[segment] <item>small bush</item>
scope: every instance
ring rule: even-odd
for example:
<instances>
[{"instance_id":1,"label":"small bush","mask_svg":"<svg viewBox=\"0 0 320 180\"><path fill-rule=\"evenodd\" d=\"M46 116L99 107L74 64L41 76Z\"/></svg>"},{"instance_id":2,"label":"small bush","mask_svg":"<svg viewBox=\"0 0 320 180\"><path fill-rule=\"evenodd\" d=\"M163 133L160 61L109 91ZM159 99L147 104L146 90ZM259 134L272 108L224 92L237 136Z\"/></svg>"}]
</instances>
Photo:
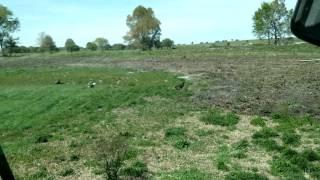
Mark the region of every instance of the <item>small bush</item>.
<instances>
[{"instance_id":1,"label":"small bush","mask_svg":"<svg viewBox=\"0 0 320 180\"><path fill-rule=\"evenodd\" d=\"M294 133L288 132L287 132L282 135L282 139L283 143L284 143L288 145L299 145L301 140L301 136Z\"/></svg>"},{"instance_id":2,"label":"small bush","mask_svg":"<svg viewBox=\"0 0 320 180\"><path fill-rule=\"evenodd\" d=\"M227 180L268 180L268 178L267 177L253 172L237 171L236 172L232 172L228 174L225 178Z\"/></svg>"},{"instance_id":3,"label":"small bush","mask_svg":"<svg viewBox=\"0 0 320 180\"><path fill-rule=\"evenodd\" d=\"M266 120L260 117L258 117L253 119L252 119L250 123L251 125L256 126L265 127L266 125L265 120L266 122Z\"/></svg>"},{"instance_id":4,"label":"small bush","mask_svg":"<svg viewBox=\"0 0 320 180\"><path fill-rule=\"evenodd\" d=\"M240 120L238 116L233 113L223 114L217 111L209 111L208 114L202 117L201 120L202 121L208 124L224 126L233 126L237 124L238 124L239 120Z\"/></svg>"},{"instance_id":5,"label":"small bush","mask_svg":"<svg viewBox=\"0 0 320 180\"><path fill-rule=\"evenodd\" d=\"M170 128L165 131L165 137L180 136L184 136L186 131L186 129L181 127L176 127L174 128Z\"/></svg>"},{"instance_id":6,"label":"small bush","mask_svg":"<svg viewBox=\"0 0 320 180\"><path fill-rule=\"evenodd\" d=\"M148 172L148 170L147 166L144 162L138 161L136 161L131 167L127 168L124 169L122 173L124 175L132 177L145 177L147 172Z\"/></svg>"}]
</instances>

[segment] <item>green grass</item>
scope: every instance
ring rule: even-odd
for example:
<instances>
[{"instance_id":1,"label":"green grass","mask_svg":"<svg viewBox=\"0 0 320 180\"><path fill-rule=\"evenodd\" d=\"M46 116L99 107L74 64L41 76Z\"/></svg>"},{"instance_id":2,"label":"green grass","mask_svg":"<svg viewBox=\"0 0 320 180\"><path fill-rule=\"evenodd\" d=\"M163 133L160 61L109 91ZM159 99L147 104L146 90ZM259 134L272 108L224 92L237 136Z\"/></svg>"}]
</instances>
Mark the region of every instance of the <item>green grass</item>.
<instances>
[{"instance_id":1,"label":"green grass","mask_svg":"<svg viewBox=\"0 0 320 180\"><path fill-rule=\"evenodd\" d=\"M108 172L128 178L175 179L263 179L269 178L288 179L320 178L320 150L319 141L320 125L317 117L319 113L318 99L319 95L317 75L320 69L317 62L300 62L300 60L317 58L320 54L318 49L308 45L295 45L276 47L265 46L259 41L251 42L259 45L250 45L244 42L232 42L228 48L223 43L188 46L178 46L177 50L137 51L116 51L94 52L83 51L71 54L63 52L55 54L30 54L22 57L0 58L0 137L0 142L8 158L17 179L82 179L88 177L100 179L105 178ZM183 90L176 90L175 86L182 82L180 76L190 75ZM94 79L98 85L94 88L88 88L87 83ZM56 80L62 80L62 85L55 85Z\"/></svg>"},{"instance_id":2,"label":"green grass","mask_svg":"<svg viewBox=\"0 0 320 180\"><path fill-rule=\"evenodd\" d=\"M266 120L260 117L256 117L258 118L255 118L250 121L251 125L263 127L267 126L266 125L266 121L265 123Z\"/></svg>"},{"instance_id":3,"label":"green grass","mask_svg":"<svg viewBox=\"0 0 320 180\"><path fill-rule=\"evenodd\" d=\"M171 137L180 136L184 136L186 131L186 129L181 127L176 127L178 128L172 128L166 129L165 134L166 137Z\"/></svg>"},{"instance_id":4,"label":"green grass","mask_svg":"<svg viewBox=\"0 0 320 180\"><path fill-rule=\"evenodd\" d=\"M239 171L235 171L237 172L232 172L228 174L225 178L227 180L268 180L268 178L267 177L256 173L251 172Z\"/></svg>"},{"instance_id":5,"label":"green grass","mask_svg":"<svg viewBox=\"0 0 320 180\"><path fill-rule=\"evenodd\" d=\"M218 111L209 111L208 113L201 118L202 121L208 124L223 126L232 126L236 125L239 121L239 117L233 113L230 113L224 114Z\"/></svg>"},{"instance_id":6,"label":"green grass","mask_svg":"<svg viewBox=\"0 0 320 180\"><path fill-rule=\"evenodd\" d=\"M185 170L181 170L175 171L166 175L163 175L161 178L161 179L166 180L183 180L181 179L190 180L207 180L211 179L209 175L205 173L200 171L200 170L194 168L194 169Z\"/></svg>"}]
</instances>

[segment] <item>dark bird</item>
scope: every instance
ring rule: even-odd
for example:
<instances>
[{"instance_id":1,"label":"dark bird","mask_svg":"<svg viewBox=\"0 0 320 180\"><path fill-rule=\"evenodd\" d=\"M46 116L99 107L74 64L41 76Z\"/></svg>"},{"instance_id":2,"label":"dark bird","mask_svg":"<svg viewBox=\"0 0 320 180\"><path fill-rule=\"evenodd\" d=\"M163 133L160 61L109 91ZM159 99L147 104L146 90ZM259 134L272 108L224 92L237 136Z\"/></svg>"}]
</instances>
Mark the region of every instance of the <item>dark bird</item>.
<instances>
[{"instance_id":1,"label":"dark bird","mask_svg":"<svg viewBox=\"0 0 320 180\"><path fill-rule=\"evenodd\" d=\"M175 89L178 90L182 90L183 89L185 85L185 81L182 81L181 83L175 86Z\"/></svg>"},{"instance_id":2,"label":"dark bird","mask_svg":"<svg viewBox=\"0 0 320 180\"><path fill-rule=\"evenodd\" d=\"M56 85L60 85L64 84L61 80L57 80L55 83Z\"/></svg>"}]
</instances>

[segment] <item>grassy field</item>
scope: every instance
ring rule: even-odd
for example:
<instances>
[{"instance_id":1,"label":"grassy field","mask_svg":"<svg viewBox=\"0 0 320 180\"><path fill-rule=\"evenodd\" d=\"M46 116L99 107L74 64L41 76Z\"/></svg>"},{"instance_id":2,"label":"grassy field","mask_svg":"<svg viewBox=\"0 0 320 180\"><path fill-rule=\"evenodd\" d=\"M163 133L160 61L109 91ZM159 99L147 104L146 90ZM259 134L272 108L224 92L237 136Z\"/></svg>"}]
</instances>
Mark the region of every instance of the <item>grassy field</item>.
<instances>
[{"instance_id":1,"label":"grassy field","mask_svg":"<svg viewBox=\"0 0 320 180\"><path fill-rule=\"evenodd\" d=\"M227 47L208 44L190 46L178 46L176 50L134 51L79 52L71 54L63 52L52 54L32 54L10 58L0 58L0 143L3 147L17 179L104 179L108 176L113 178L115 171L123 179L295 179L320 179L320 103L320 52L318 48L307 45L294 45L278 47L240 45ZM96 88L88 88L87 84L91 81L97 82ZM56 84L59 79L63 84Z\"/></svg>"}]
</instances>

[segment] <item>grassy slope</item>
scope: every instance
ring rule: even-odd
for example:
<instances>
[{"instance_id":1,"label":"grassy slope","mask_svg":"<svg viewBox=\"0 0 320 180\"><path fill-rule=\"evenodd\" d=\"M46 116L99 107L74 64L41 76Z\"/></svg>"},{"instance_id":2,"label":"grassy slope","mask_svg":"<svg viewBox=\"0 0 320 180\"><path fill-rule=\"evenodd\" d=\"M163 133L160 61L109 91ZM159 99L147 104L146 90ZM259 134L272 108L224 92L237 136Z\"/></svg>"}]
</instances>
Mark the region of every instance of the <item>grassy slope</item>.
<instances>
[{"instance_id":1,"label":"grassy slope","mask_svg":"<svg viewBox=\"0 0 320 180\"><path fill-rule=\"evenodd\" d=\"M131 70L90 67L91 68L43 67L33 68L29 67L21 68L19 63L26 64L19 59L5 59L1 65L7 68L0 70L0 120L0 142L7 154L16 176L21 179L100 178L104 177L103 160L99 155L110 139L120 136L123 143L127 145L129 156L122 167L136 168L135 161L143 162L149 168L143 175L163 179L210 179L214 177L230 179L262 179L266 177L309 178L319 178L320 158L316 158L320 152L319 142L320 128L319 122L306 118L296 118L276 113L271 117L258 120L251 116L237 115L218 111L209 106L201 106L192 102L192 82L187 82L187 88L178 92L174 87L181 82L174 74L156 71L145 72ZM138 60L151 57L170 58L163 52L124 52L113 52L112 58L129 58ZM222 49L214 54L229 59L242 56L244 52L238 49L228 50ZM61 64L69 62L66 54L50 55L45 62L61 59ZM194 58L200 56L209 57L212 51L192 48L195 52ZM308 51L295 51L305 58L317 55L318 51L308 49ZM258 48L247 53L249 58L264 58ZM274 58L290 56L290 50L276 50ZM183 49L169 55L179 59L189 50ZM85 87L91 78L99 83L95 89ZM141 175L137 171L124 171L124 175ZM65 84L59 86L53 83L60 78ZM71 61L78 61L76 57L72 57ZM222 54L227 51L232 55ZM38 57L30 62L37 62ZM81 53L73 56L83 56Z\"/></svg>"}]
</instances>

